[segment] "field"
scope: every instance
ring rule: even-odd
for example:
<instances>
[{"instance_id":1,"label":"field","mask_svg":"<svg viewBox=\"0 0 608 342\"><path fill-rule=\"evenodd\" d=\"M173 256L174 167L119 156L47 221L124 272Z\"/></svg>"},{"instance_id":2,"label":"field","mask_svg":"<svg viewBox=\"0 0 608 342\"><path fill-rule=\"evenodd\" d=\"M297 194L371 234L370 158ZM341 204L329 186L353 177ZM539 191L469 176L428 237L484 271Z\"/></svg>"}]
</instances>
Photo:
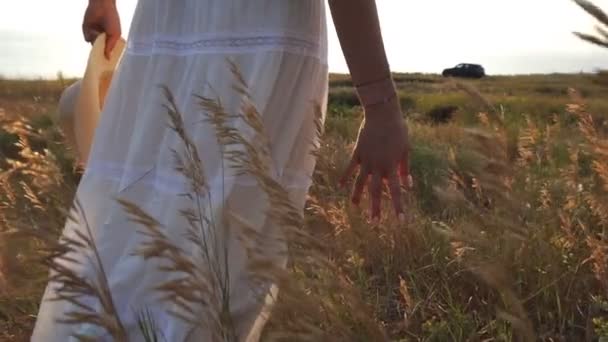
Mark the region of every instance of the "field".
<instances>
[{"instance_id":1,"label":"field","mask_svg":"<svg viewBox=\"0 0 608 342\"><path fill-rule=\"evenodd\" d=\"M303 229L321 243L311 255L323 261L316 270L303 259L294 263L293 277L303 290L300 305L287 295L281 298L266 333L266 339L328 341L535 341L592 341L608 337L608 80L602 75L563 75L497 76L475 81L452 81L434 75L396 74L395 78L410 132L413 189L407 193L409 223L396 223L387 204L380 225L372 226L365 215L350 204L347 190L337 186L356 136L362 114L348 77L332 74L329 109L313 187L305 211ZM0 80L0 245L0 341L24 341L29 337L48 271L40 260L45 256L46 236L56 236L62 227L80 175L62 141L62 135L50 119L62 90L71 80L45 81Z\"/></svg>"}]
</instances>

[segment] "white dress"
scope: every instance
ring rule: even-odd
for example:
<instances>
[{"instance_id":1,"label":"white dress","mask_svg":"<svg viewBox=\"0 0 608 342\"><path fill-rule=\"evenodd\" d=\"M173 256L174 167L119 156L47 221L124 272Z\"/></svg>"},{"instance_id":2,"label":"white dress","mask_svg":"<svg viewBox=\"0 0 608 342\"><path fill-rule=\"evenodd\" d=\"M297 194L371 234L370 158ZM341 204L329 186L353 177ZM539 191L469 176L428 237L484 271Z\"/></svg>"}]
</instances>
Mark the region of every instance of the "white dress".
<instances>
[{"instance_id":1,"label":"white dress","mask_svg":"<svg viewBox=\"0 0 608 342\"><path fill-rule=\"evenodd\" d=\"M189 192L189 181L175 169L173 150L184 151L184 144L170 126L161 85L167 86L172 92L183 117L187 133L198 148L210 194L207 215L219 217L227 210L239 219L231 224L245 223L259 232L272 234L273 228L267 221L264 195L254 180L227 170L213 128L206 122L195 95L218 98L230 113L238 113L244 97L234 90L235 79L230 71L227 58L236 64L248 85L254 104L260 113L271 147L273 176L286 188L297 207L303 208L315 162L311 152L316 130L315 118L319 108L325 110L328 85L326 22L324 0L141 0L138 4L131 28L125 55L114 78L96 134L87 168L79 186L77 194L101 257L116 308L131 340L138 341L142 339L138 326L139 313L145 310L153 317L163 341L211 341L211 332L201 328L190 334L189 326L169 313L176 308L152 289L172 276L158 270L159 263L131 255L146 240L115 199L120 198L134 202L160 222L176 245L189 246L185 233L186 222L179 211L193 206L192 201L180 195ZM262 313L267 308L251 288L245 271L247 258L244 246L234 239L230 244L228 263L231 315L240 340L256 341L266 318ZM65 313L76 308L65 301L51 302L58 284L50 283L46 290L32 338L33 341L68 341L74 333L87 334L99 341L110 340L104 330L88 325L66 325L55 322ZM83 257L77 256L85 265L76 270L85 278L94 279L94 267ZM84 231L84 225L67 222L64 234L72 237L75 231ZM101 310L97 300L88 299L87 304Z\"/></svg>"}]
</instances>

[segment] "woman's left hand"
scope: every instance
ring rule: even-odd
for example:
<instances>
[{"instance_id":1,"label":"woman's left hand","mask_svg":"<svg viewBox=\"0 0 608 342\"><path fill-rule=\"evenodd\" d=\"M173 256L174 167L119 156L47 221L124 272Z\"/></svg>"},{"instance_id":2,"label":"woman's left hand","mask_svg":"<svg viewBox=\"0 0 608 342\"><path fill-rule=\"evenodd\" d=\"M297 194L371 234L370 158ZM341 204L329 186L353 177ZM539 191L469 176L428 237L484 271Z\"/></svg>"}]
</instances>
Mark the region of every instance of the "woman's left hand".
<instances>
[{"instance_id":1,"label":"woman's left hand","mask_svg":"<svg viewBox=\"0 0 608 342\"><path fill-rule=\"evenodd\" d=\"M104 54L109 60L112 51L121 37L121 26L119 14L116 5L115 0L89 0L89 4L86 10L83 21L82 28L84 37L87 42L93 43L99 34L104 33L106 34L106 44Z\"/></svg>"},{"instance_id":2,"label":"woman's left hand","mask_svg":"<svg viewBox=\"0 0 608 342\"><path fill-rule=\"evenodd\" d=\"M401 195L401 184L408 188L412 186L412 179L409 172L409 140L407 127L404 121L397 96L389 102L366 109L365 118L361 126L351 161L341 180L341 185L345 185L359 167L359 173L352 190L352 203L359 205L363 191L371 175L371 182L368 186L372 208L371 212L373 221L379 219L381 211L381 200L384 182L386 181L391 195L393 206L398 217L401 221L405 220L404 210Z\"/></svg>"}]
</instances>

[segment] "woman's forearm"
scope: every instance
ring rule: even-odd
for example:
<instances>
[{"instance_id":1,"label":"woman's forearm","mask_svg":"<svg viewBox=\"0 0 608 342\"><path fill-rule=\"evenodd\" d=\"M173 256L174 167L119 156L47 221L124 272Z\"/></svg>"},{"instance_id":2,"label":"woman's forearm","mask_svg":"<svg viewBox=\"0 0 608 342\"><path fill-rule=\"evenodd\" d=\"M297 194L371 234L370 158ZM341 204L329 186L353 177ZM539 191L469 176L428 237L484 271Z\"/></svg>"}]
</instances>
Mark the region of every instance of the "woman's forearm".
<instances>
[{"instance_id":1,"label":"woman's forearm","mask_svg":"<svg viewBox=\"0 0 608 342\"><path fill-rule=\"evenodd\" d=\"M409 174L409 141L407 127L402 115L398 97L391 75L384 47L375 0L329 0L330 5L336 28L361 104L364 109L365 118L362 123L350 163L346 169L340 184L345 184L358 167L359 172L353 187L352 202L358 206L367 183L372 207L372 218L376 219L380 217L382 195L384 184L388 185L395 210L400 220L404 222L405 218L402 204L399 174L403 185L408 186L412 183Z\"/></svg>"},{"instance_id":2,"label":"woman's forearm","mask_svg":"<svg viewBox=\"0 0 608 342\"><path fill-rule=\"evenodd\" d=\"M390 70L384 47L375 0L329 0L332 15L345 58L349 67L354 84L359 85L371 84L390 77Z\"/></svg>"}]
</instances>

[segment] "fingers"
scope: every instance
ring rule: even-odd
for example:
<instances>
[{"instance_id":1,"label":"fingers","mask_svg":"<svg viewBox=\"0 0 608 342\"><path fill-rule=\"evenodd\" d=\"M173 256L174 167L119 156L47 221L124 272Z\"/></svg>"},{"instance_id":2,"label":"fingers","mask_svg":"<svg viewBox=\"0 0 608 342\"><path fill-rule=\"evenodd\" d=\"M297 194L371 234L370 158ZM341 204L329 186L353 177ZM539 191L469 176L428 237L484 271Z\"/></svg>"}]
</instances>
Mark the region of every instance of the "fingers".
<instances>
[{"instance_id":1,"label":"fingers","mask_svg":"<svg viewBox=\"0 0 608 342\"><path fill-rule=\"evenodd\" d=\"M85 27L83 27L83 31L84 37L86 42L93 44L98 36L101 34L101 31L95 28Z\"/></svg>"},{"instance_id":2,"label":"fingers","mask_svg":"<svg viewBox=\"0 0 608 342\"><path fill-rule=\"evenodd\" d=\"M105 59L110 59L112 51L113 51L121 37L121 34L114 34L106 33L106 40L104 52ZM102 31L95 29L90 28L86 28L83 30L85 41L93 44L101 33Z\"/></svg>"},{"instance_id":3,"label":"fingers","mask_svg":"<svg viewBox=\"0 0 608 342\"><path fill-rule=\"evenodd\" d=\"M114 37L108 36L106 40L105 51L105 56L108 60L111 58L111 54L118 40L116 37Z\"/></svg>"},{"instance_id":4,"label":"fingers","mask_svg":"<svg viewBox=\"0 0 608 342\"><path fill-rule=\"evenodd\" d=\"M352 201L355 205L359 205L361 200L362 194L366 184L369 177L369 168L365 166L362 166L359 174L356 180L353 190L352 197Z\"/></svg>"},{"instance_id":5,"label":"fingers","mask_svg":"<svg viewBox=\"0 0 608 342\"><path fill-rule=\"evenodd\" d=\"M405 150L398 164L392 164L392 167L382 167L383 163L379 163L380 167L371 168L369 162L362 162L360 158L354 156L340 180L340 186L344 186L352 176L360 165L360 172L356 179L351 197L352 203L358 206L360 204L363 192L371 176L371 181L368 187L371 205L371 216L374 221L380 218L384 180L386 177L391 197L391 201L397 217L401 220L405 220L404 207L405 205L402 196L401 187L410 188L413 186L413 181L409 171L409 150Z\"/></svg>"},{"instance_id":6,"label":"fingers","mask_svg":"<svg viewBox=\"0 0 608 342\"><path fill-rule=\"evenodd\" d=\"M108 60L109 59L111 58L111 54L116 45L120 38L120 34L110 34L108 33L106 38L105 51L105 56Z\"/></svg>"},{"instance_id":7,"label":"fingers","mask_svg":"<svg viewBox=\"0 0 608 342\"><path fill-rule=\"evenodd\" d=\"M403 214L403 210L399 177L396 170L389 174L388 181L388 185L393 205L396 214L400 219Z\"/></svg>"},{"instance_id":8,"label":"fingers","mask_svg":"<svg viewBox=\"0 0 608 342\"><path fill-rule=\"evenodd\" d=\"M350 178L351 178L359 164L358 158L354 156L353 157L347 168L344 173L339 182L340 187L344 187Z\"/></svg>"},{"instance_id":9,"label":"fingers","mask_svg":"<svg viewBox=\"0 0 608 342\"><path fill-rule=\"evenodd\" d=\"M375 171L372 176L372 180L369 188L372 207L372 219L376 219L380 217L381 207L382 188L383 182L382 176L379 171Z\"/></svg>"}]
</instances>

